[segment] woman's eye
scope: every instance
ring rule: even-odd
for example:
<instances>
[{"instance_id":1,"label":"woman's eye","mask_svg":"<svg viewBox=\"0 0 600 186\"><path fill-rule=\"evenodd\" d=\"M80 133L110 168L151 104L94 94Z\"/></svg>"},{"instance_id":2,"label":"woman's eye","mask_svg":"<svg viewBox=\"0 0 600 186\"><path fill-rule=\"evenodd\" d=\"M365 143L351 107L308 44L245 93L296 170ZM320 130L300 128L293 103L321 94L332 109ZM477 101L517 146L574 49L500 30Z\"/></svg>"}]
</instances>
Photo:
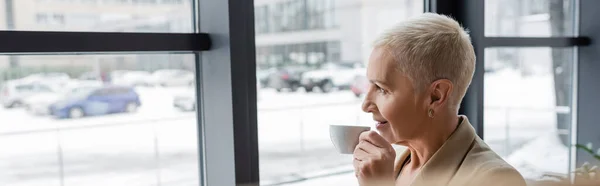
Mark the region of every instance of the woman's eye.
<instances>
[{"instance_id":1,"label":"woman's eye","mask_svg":"<svg viewBox=\"0 0 600 186\"><path fill-rule=\"evenodd\" d=\"M376 86L377 91L382 94L385 94L386 93L385 89L382 88L378 86Z\"/></svg>"}]
</instances>

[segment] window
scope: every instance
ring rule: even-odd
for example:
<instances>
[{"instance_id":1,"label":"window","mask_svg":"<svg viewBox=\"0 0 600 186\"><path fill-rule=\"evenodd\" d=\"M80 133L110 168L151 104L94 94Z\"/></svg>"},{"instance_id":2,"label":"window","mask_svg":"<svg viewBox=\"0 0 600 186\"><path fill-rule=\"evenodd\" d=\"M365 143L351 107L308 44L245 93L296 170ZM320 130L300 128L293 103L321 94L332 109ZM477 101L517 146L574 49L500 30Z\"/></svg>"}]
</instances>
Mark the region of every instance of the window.
<instances>
[{"instance_id":1,"label":"window","mask_svg":"<svg viewBox=\"0 0 600 186\"><path fill-rule=\"evenodd\" d=\"M270 32L269 31L268 6L259 6L255 8L255 25L256 33L259 34Z\"/></svg>"},{"instance_id":2,"label":"window","mask_svg":"<svg viewBox=\"0 0 600 186\"><path fill-rule=\"evenodd\" d=\"M491 41L484 53L483 111L484 115L483 121L484 125L483 137L486 143L519 171L525 177L532 180L537 180L549 174L556 175L568 175L573 169L573 159L571 145L573 135L572 131L574 112L573 103L576 71L574 57L576 53L574 48L545 47L526 47L530 42L503 44L513 46L497 47ZM485 4L485 36L515 37L514 42L527 36L544 37L556 37L573 35L576 9L577 5L573 0L501 1L488 0Z\"/></svg>"},{"instance_id":3,"label":"window","mask_svg":"<svg viewBox=\"0 0 600 186\"><path fill-rule=\"evenodd\" d=\"M40 24L41 25L61 25L65 24L65 20L64 15L60 14L53 14L43 13L40 13L36 14L36 23Z\"/></svg>"},{"instance_id":4,"label":"window","mask_svg":"<svg viewBox=\"0 0 600 186\"><path fill-rule=\"evenodd\" d=\"M91 96L97 97L109 95L111 93L106 89L99 89L97 90L92 92L90 95Z\"/></svg>"},{"instance_id":5,"label":"window","mask_svg":"<svg viewBox=\"0 0 600 186\"><path fill-rule=\"evenodd\" d=\"M340 62L339 55L339 45L340 41L331 41L329 42L302 43L261 47L266 52L262 52L261 55L266 55L270 60L267 62L260 62L259 65L264 68L276 67L288 64L302 64L310 66L317 66L323 63L330 62Z\"/></svg>"},{"instance_id":6,"label":"window","mask_svg":"<svg viewBox=\"0 0 600 186\"><path fill-rule=\"evenodd\" d=\"M425 9L455 16L471 30L478 57L476 76L465 100L464 113L473 116L473 124L486 141L508 161L530 178L545 172L567 172L593 157L563 144L565 136L572 143L599 142L597 119L599 85L597 45L588 41L598 37L597 1L555 0L491 0L481 1L435 0L418 1L408 0L257 0L253 1L207 0L7 0L0 2L0 133L0 185L180 185L225 186L238 184L299 186L304 185L356 185L349 156L338 155L329 141L327 124L368 125L372 120L360 111L361 93L356 87L365 82L357 73L362 73L370 52L368 44L382 30ZM498 103L507 96L494 94L495 88L515 85L523 88L516 99L532 98L515 105L514 100ZM135 94L88 98L95 90L115 86L133 87ZM318 77L329 64L353 68L340 70L317 86L306 85ZM176 78L163 78L158 71L187 71ZM555 92L536 97L529 95L534 87ZM498 87L493 84L499 78L506 78ZM570 91L555 88L573 85ZM536 152L537 144L548 148ZM254 95L255 71L258 90ZM57 77L40 75L58 73ZM25 89L27 93L19 93L17 89ZM255 27L247 23L256 20ZM542 83L526 87L536 81ZM522 158L525 153L533 154Z\"/></svg>"},{"instance_id":7,"label":"window","mask_svg":"<svg viewBox=\"0 0 600 186\"><path fill-rule=\"evenodd\" d=\"M575 15L574 8L575 0L532 0L528 1L514 0L485 0L485 36L500 36L504 37L515 36L541 37L560 36L572 36L574 30L573 15Z\"/></svg>"},{"instance_id":8,"label":"window","mask_svg":"<svg viewBox=\"0 0 600 186\"><path fill-rule=\"evenodd\" d=\"M115 3L131 3L131 0L103 0L105 4L106 3L108 4Z\"/></svg>"},{"instance_id":9,"label":"window","mask_svg":"<svg viewBox=\"0 0 600 186\"><path fill-rule=\"evenodd\" d=\"M38 13L37 15L36 13L36 22L40 24L45 24L49 22L47 15L42 13Z\"/></svg>"},{"instance_id":10,"label":"window","mask_svg":"<svg viewBox=\"0 0 600 186\"><path fill-rule=\"evenodd\" d=\"M260 184L265 185L294 185L294 181L301 185L356 185L350 156L338 154L329 140L329 124L371 125L371 119L369 115L362 112L360 106L362 102L361 94L352 92L351 87L356 77L366 73L364 67L370 53L369 45L376 35L388 26L422 12L423 4L418 1L392 0L375 1L293 0L289 1L272 1L256 5L256 18L269 19L270 32L257 32L256 43L257 70L258 92L258 134L260 166ZM342 176L343 182L327 182L310 178L324 176L329 180ZM263 29L261 19L257 19L257 30ZM307 83L309 79L319 80L319 84ZM270 10L266 14L260 10Z\"/></svg>"},{"instance_id":11,"label":"window","mask_svg":"<svg viewBox=\"0 0 600 186\"><path fill-rule=\"evenodd\" d=\"M154 4L158 1L156 0L132 0L134 4L135 3L139 3L141 4L145 3L150 4Z\"/></svg>"},{"instance_id":12,"label":"window","mask_svg":"<svg viewBox=\"0 0 600 186\"><path fill-rule=\"evenodd\" d=\"M533 48L491 48L485 50L486 62L486 67L484 87L484 105L485 119L484 136L487 144L521 172L527 178L535 179L546 173L568 174L570 169L569 150L572 109L573 54L573 49ZM509 60L502 60L496 54L505 49L513 50L516 57Z\"/></svg>"},{"instance_id":13,"label":"window","mask_svg":"<svg viewBox=\"0 0 600 186\"><path fill-rule=\"evenodd\" d=\"M96 0L81 0L81 2L86 3L93 4L99 2Z\"/></svg>"},{"instance_id":14,"label":"window","mask_svg":"<svg viewBox=\"0 0 600 186\"><path fill-rule=\"evenodd\" d=\"M37 86L36 84L36 89L40 92L53 92L53 91L49 86L38 84Z\"/></svg>"},{"instance_id":15,"label":"window","mask_svg":"<svg viewBox=\"0 0 600 186\"><path fill-rule=\"evenodd\" d=\"M257 5L255 8L255 18L257 34L261 34L267 32L285 32L309 30L321 30L334 27L335 23L334 16L336 13L334 8L335 4L335 0L291 0L287 1L281 1Z\"/></svg>"},{"instance_id":16,"label":"window","mask_svg":"<svg viewBox=\"0 0 600 186\"><path fill-rule=\"evenodd\" d=\"M20 85L15 87L17 91L22 92L29 91L33 91L34 88L33 85Z\"/></svg>"},{"instance_id":17,"label":"window","mask_svg":"<svg viewBox=\"0 0 600 186\"><path fill-rule=\"evenodd\" d=\"M183 2L183 0L162 0L163 4L164 3L170 4L168 3L177 4L182 4Z\"/></svg>"},{"instance_id":18,"label":"window","mask_svg":"<svg viewBox=\"0 0 600 186\"><path fill-rule=\"evenodd\" d=\"M195 109L195 99L179 102L173 102L176 95L195 96L195 85L188 82L196 80L194 75L189 75L184 78L166 79L154 79L150 73L167 69L177 72L186 72L193 73L195 68L195 59L193 54L146 53L141 54L67 55L24 55L16 56L19 66L11 66L5 55L0 58L0 84L4 87L15 82L35 81L36 84L18 85L14 88L20 92L15 94L11 92L1 95L0 122L4 124L0 129L0 179L3 185L130 185L134 184L151 185L168 185L172 183L188 185L199 185L199 165L197 121ZM146 71L138 76L120 76L108 77L112 73L135 73L139 71ZM157 58L168 59L155 62L146 62L144 58ZM85 74L90 74L98 78L78 78ZM48 92L50 86L56 91ZM95 96L89 97L93 91ZM133 89L138 95L132 94Z\"/></svg>"},{"instance_id":19,"label":"window","mask_svg":"<svg viewBox=\"0 0 600 186\"><path fill-rule=\"evenodd\" d=\"M46 31L81 31L104 32L149 32L172 33L189 33L193 31L193 13L192 4L193 0L169 0L165 1L159 0L79 0L75 1L55 0L48 0L44 1L34 0L10 0L11 6L4 6L4 1L0 7L0 19L0 29L5 30Z\"/></svg>"}]
</instances>

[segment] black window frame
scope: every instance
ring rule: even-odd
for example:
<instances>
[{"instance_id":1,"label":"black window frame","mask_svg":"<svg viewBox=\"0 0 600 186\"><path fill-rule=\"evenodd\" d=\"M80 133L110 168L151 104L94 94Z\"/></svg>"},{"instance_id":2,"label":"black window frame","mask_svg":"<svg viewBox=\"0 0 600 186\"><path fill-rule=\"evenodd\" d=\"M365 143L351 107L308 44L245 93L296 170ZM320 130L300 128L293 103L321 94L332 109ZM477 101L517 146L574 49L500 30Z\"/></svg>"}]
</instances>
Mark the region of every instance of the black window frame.
<instances>
[{"instance_id":1,"label":"black window frame","mask_svg":"<svg viewBox=\"0 0 600 186\"><path fill-rule=\"evenodd\" d=\"M232 140L234 148L232 152L235 159L235 173L218 172L229 168L220 169L223 162L229 161L227 154L222 161L210 162L205 160L219 155L214 149L229 153L231 149L223 149L215 148L213 142L204 141L202 121L207 122L218 121L213 118L207 120L202 112L197 112L199 141L198 148L201 154L211 153L207 156L199 159L201 185L218 185L218 183L229 183L233 180L219 180L219 176L226 178L234 173L236 185L258 186L260 181L259 176L256 91L256 72L254 6L253 1L215 0L194 0L192 5L194 9L194 33L128 33L82 32L16 31L0 31L0 54L7 55L73 53L126 53L130 52L141 53L163 52L176 53L196 53L196 90L199 98L205 98L220 93L218 89L230 90L231 97L219 98L231 101L231 112L233 117ZM593 131L599 127L594 125L595 110L600 110L600 100L594 96L600 94L600 84L594 83L600 77L600 73L590 73L600 68L596 62L600 59L596 52L599 46L592 43L592 39L599 38L600 33L594 31L600 27L594 19L600 16L600 12L594 10L600 5L600 1L590 0L580 0L580 34L587 36L538 38L510 37L484 37L484 0L424 0L426 12L434 12L449 15L456 18L462 25L469 29L477 57L476 73L459 112L469 116L478 134L483 138L483 56L485 47L581 47L577 52L579 59L578 80L580 84L585 84L587 88L580 87L577 93L578 99L574 109L580 110L576 115L577 142L587 140L600 144L600 140ZM208 71L200 63L226 64L230 71L229 79L225 79L227 85L215 86L214 90L203 90L203 86L218 85L214 83L206 85L203 79L210 76L199 73ZM282 32L276 22L269 22L268 32ZM578 164L587 159L578 153L576 157ZM14 23L12 19L6 18L10 29ZM197 105L207 104L197 98ZM204 100L213 104L221 100ZM209 174L205 171L211 169L219 169ZM207 152L208 147L213 151Z\"/></svg>"},{"instance_id":2,"label":"black window frame","mask_svg":"<svg viewBox=\"0 0 600 186\"><path fill-rule=\"evenodd\" d=\"M592 156L577 149L574 145L590 143L600 144L600 137L597 131L600 131L600 127L597 123L597 110L600 110L600 99L596 96L600 94L600 84L596 82L600 77L600 65L599 45L594 42L600 38L599 28L600 24L596 19L600 14L597 10L600 5L600 1L590 0L570 0L576 7L578 11L574 11L575 21L573 25L573 36L529 37L510 36L506 37L491 37L485 36L485 24L484 20L485 14L485 0L425 0L425 11L449 15L455 19L469 30L477 57L475 74L470 87L461 105L460 113L468 116L478 135L484 140L484 99L483 95L484 87L484 49L488 48L507 47L513 48L534 47L565 48L574 48L573 69L573 89L572 116L570 129L569 150L570 171L586 162L594 161Z\"/></svg>"},{"instance_id":3,"label":"black window frame","mask_svg":"<svg viewBox=\"0 0 600 186\"><path fill-rule=\"evenodd\" d=\"M206 32L201 32L199 17L217 14L218 11L223 11L227 14L234 12L229 10L224 6L218 6L226 1L216 0L190 0L192 3L189 11L193 11L191 23L194 29L189 33L169 33L113 32L69 31L19 30L14 30L14 17L10 16L6 17L7 28L0 31L0 55L8 55L11 59L20 55L90 54L98 54L133 53L137 54L150 53L168 53L172 54L183 53L187 54L191 53L195 54L196 69L201 69L201 55L198 53L208 51L212 49L212 41L211 36ZM206 167L204 155L207 151L204 144L202 115L200 112L197 114L199 163L199 185L214 185L228 178L207 179L207 169L215 169ZM5 6L15 6L14 0L7 0ZM111 89L112 88L94 90L91 95ZM201 92L201 81L196 81L197 86L196 91ZM217 9L209 12L211 5L217 5ZM195 78L200 79L202 74L196 73ZM160 2L157 0L153 0L152 3ZM198 99L196 104L200 104L200 99ZM8 8L4 11L12 10Z\"/></svg>"},{"instance_id":4,"label":"black window frame","mask_svg":"<svg viewBox=\"0 0 600 186\"><path fill-rule=\"evenodd\" d=\"M424 12L433 12L448 15L456 19L461 25L469 30L473 46L477 55L475 73L469 89L463 100L459 113L468 116L478 135L484 140L484 125L483 120L484 112L483 108L484 52L484 48L505 47L585 47L592 45L591 38L578 36L568 37L489 37L485 36L484 24L484 0L424 0ZM256 122L256 101L253 108L247 110L251 116L245 119L252 119L246 123L234 123L236 129L235 134L236 138L250 139L249 146L240 147L236 141L236 149L235 155L237 161L238 157L258 157ZM237 185L252 186L258 186L260 181L258 175L258 159L247 158L248 162L240 165L236 160L236 179ZM581 7L580 11L584 15L588 14L592 14L597 17L600 13L592 12L591 7L598 7L600 1L593 2L593 0L581 0L597 6L585 6L583 2L579 4ZM249 87L245 93L251 93L255 99L256 91L249 91L256 88ZM582 96L578 94L578 101L573 107L580 107ZM254 68L247 68L247 74L255 74ZM578 164L584 160L577 153L576 159ZM600 101L595 101L596 105L589 105L589 107L598 108ZM583 115L580 113L574 113L579 121ZM600 84L593 92L600 93ZM576 128L582 125L571 124ZM600 143L600 139L595 139L595 142ZM578 131L582 129L573 129L570 131ZM577 133L577 137L580 138L581 134ZM254 77L243 76L250 79ZM245 9L252 9L250 6ZM579 81L583 81L580 76ZM237 89L239 92L244 90ZM587 97L592 98L591 94ZM249 39L254 36L248 36ZM578 54L581 55L581 49ZM589 16L588 19L594 18ZM588 55L593 53L588 52Z\"/></svg>"},{"instance_id":5,"label":"black window frame","mask_svg":"<svg viewBox=\"0 0 600 186\"><path fill-rule=\"evenodd\" d=\"M475 49L476 61L475 73L471 84L461 105L459 113L463 114L469 117L472 124L479 136L484 140L484 125L483 120L484 116L483 105L483 94L484 64L485 54L484 49L488 48L505 47L517 48L524 47L570 47L587 46L591 44L591 38L576 36L570 37L520 37L516 36L512 37L493 37L485 36L485 11L485 1L455 0L426 0L425 7L425 12L432 12L451 16L457 20L464 27L469 30L472 42Z\"/></svg>"}]
</instances>

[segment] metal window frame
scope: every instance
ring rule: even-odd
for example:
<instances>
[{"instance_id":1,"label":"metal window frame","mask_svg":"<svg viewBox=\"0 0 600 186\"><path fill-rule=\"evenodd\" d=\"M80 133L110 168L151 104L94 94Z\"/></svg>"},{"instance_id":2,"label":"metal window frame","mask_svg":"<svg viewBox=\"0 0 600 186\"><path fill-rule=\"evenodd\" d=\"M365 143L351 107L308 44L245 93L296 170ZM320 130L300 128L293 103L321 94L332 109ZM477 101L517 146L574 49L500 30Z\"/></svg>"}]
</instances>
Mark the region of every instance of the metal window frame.
<instances>
[{"instance_id":1,"label":"metal window frame","mask_svg":"<svg viewBox=\"0 0 600 186\"><path fill-rule=\"evenodd\" d=\"M192 6L194 33L152 33L126 32L122 33L110 32L80 32L58 31L22 31L4 30L0 31L0 55L48 55L69 53L84 54L111 53L196 53L196 75L197 98L199 107L197 114L199 169L199 185L233 185L236 179L234 160L235 156L233 140L233 110L240 111L243 107L231 104L232 94L238 94L232 91L232 78L239 79L238 75L231 77L231 63L228 59L231 55L229 51L239 52L238 47L230 47L229 40L233 41L242 38L251 39L253 44L254 36L246 38L246 34L229 33L228 22L213 21L207 18L218 17L231 17L237 20L239 14L234 11L229 11L229 4L235 3L221 0L193 0ZM217 41L217 48L212 47L212 40ZM253 85L248 90L244 89L240 92L252 91ZM241 63L237 62L233 67L238 67ZM240 57L234 58L241 62ZM248 46L242 44L239 48ZM239 123L240 118L234 120ZM251 65L255 63L244 64Z\"/></svg>"},{"instance_id":2,"label":"metal window frame","mask_svg":"<svg viewBox=\"0 0 600 186\"><path fill-rule=\"evenodd\" d=\"M60 53L83 52L87 53L106 52L189 52L206 51L210 49L211 45L211 41L208 34L204 33L192 33L188 34L176 33L113 33L91 32L55 32L33 31L0 31L0 53L7 54L51 53Z\"/></svg>"},{"instance_id":3,"label":"metal window frame","mask_svg":"<svg viewBox=\"0 0 600 186\"><path fill-rule=\"evenodd\" d=\"M194 0L192 4L194 13L194 33L117 33L95 32L58 32L36 31L0 31L0 54L17 55L69 53L98 53L133 52L137 53L160 52L194 52L196 56L196 84L198 112L197 117L200 185L259 185L258 143L256 115L256 87L254 27L254 1Z\"/></svg>"},{"instance_id":4,"label":"metal window frame","mask_svg":"<svg viewBox=\"0 0 600 186\"><path fill-rule=\"evenodd\" d=\"M214 0L196 0L194 6L197 17L195 33L186 34L168 33L127 33L0 31L0 53L16 55L23 54L84 52L89 53L118 52L205 52L196 54L197 58L197 83L198 102L199 107L198 118L200 181L201 185L259 185L259 174L257 124L255 60L254 6L252 1ZM525 38L507 37L484 37L484 1L458 0L425 0L426 11L435 12L452 16L469 29L477 56L475 76L461 107L460 113L469 116L478 134L483 138L483 77L484 49L492 47L566 47L587 46L592 44L591 39L586 37ZM590 109L589 113L585 112L577 115L578 121L587 121L594 117L591 110L598 110L598 101L582 102L583 98L594 98L598 91L583 91L579 90L578 108ZM591 62L597 58L593 56L596 47L590 47L579 51L581 62L588 61L579 67L580 71L600 68ZM593 19L599 13L593 12L593 6L581 6L584 18ZM598 75L578 73L581 83L592 82ZM597 36L584 23L582 33ZM583 2L597 4L591 0L580 0ZM591 139L590 135L577 140Z\"/></svg>"},{"instance_id":5,"label":"metal window frame","mask_svg":"<svg viewBox=\"0 0 600 186\"><path fill-rule=\"evenodd\" d=\"M600 110L600 99L597 98L600 93L600 83L597 82L600 77L600 62L600 55L598 52L600 48L598 44L593 43L586 47L579 47L576 51L576 55L579 61L574 67L578 72L574 78L578 84L573 85L576 88L573 94L576 98L573 102L573 106L576 111L573 121L577 123L571 131L577 135L572 137L572 144L580 143L581 144L593 143L595 148L599 148L600 140L600 125L598 125L598 110ZM600 39L600 23L596 19L600 16L600 12L596 8L600 6L600 1L592 0L579 0L580 7L579 10L579 21L576 27L578 34L586 36L594 40ZM586 162L594 162L595 160L587 153L580 151L574 151L572 156L575 156L575 165L581 165Z\"/></svg>"},{"instance_id":6,"label":"metal window frame","mask_svg":"<svg viewBox=\"0 0 600 186\"><path fill-rule=\"evenodd\" d=\"M203 151L205 155L204 166L204 185L212 186L220 185L259 186L259 172L257 114L256 69L254 7L254 1L215 0L199 0L199 27L201 32L211 33L212 47L211 52L202 52L202 80L200 99L203 105L203 118L204 136Z\"/></svg>"},{"instance_id":7,"label":"metal window frame","mask_svg":"<svg viewBox=\"0 0 600 186\"><path fill-rule=\"evenodd\" d=\"M590 37L581 37L577 36L571 37L491 37L485 36L485 11L485 1L481 0L474 1L468 0L427 0L425 10L428 12L433 12L450 16L454 18L465 27L469 31L476 55L476 62L475 73L470 87L462 102L459 112L469 117L471 122L477 133L483 140L484 136L484 109L483 105L484 101L484 58L486 48L507 47L517 48L530 47L575 47L588 46L592 44Z\"/></svg>"},{"instance_id":8,"label":"metal window frame","mask_svg":"<svg viewBox=\"0 0 600 186\"><path fill-rule=\"evenodd\" d=\"M484 1L456 0L429 0L427 11L451 15L471 31L472 40L477 56L477 67L473 83L465 98L460 112L472 118L476 118L473 124L479 134L483 139L483 130L484 126L483 119L484 112L483 107L483 57L485 48L502 47L552 47L556 48L565 47L574 48L573 66L574 70L572 100L572 114L570 134L571 134L569 159L570 163L570 171L586 162L591 162L595 159L590 155L577 149L574 145L587 143L600 144L600 137L597 131L600 131L600 125L597 125L597 112L600 108L600 99L596 96L600 94L600 86L597 82L600 77L600 63L599 46L592 41L600 39L600 33L596 31L600 29L600 23L595 20L600 14L597 9L600 5L600 1L592 0L572 0L578 11L574 11L574 37L549 37L545 38L527 37L484 37Z\"/></svg>"}]
</instances>

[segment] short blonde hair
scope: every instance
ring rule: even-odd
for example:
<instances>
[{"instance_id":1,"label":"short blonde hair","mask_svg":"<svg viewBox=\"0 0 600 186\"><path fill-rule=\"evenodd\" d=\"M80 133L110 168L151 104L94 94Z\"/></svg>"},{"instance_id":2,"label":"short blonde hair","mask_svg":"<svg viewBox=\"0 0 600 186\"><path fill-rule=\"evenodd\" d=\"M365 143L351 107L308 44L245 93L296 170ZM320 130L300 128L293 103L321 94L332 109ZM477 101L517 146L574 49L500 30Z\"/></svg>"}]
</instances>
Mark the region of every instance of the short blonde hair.
<instances>
[{"instance_id":1,"label":"short blonde hair","mask_svg":"<svg viewBox=\"0 0 600 186\"><path fill-rule=\"evenodd\" d=\"M468 34L455 20L447 16L431 13L426 13L409 19L394 26L390 29L381 34L374 44L376 48L381 47L386 49L393 56L397 63L398 70L409 78L415 86L416 91L421 92L434 81L441 79L449 79L454 85L454 89L449 100L454 107L454 109L458 109L474 74L475 62L475 53Z\"/></svg>"}]
</instances>

